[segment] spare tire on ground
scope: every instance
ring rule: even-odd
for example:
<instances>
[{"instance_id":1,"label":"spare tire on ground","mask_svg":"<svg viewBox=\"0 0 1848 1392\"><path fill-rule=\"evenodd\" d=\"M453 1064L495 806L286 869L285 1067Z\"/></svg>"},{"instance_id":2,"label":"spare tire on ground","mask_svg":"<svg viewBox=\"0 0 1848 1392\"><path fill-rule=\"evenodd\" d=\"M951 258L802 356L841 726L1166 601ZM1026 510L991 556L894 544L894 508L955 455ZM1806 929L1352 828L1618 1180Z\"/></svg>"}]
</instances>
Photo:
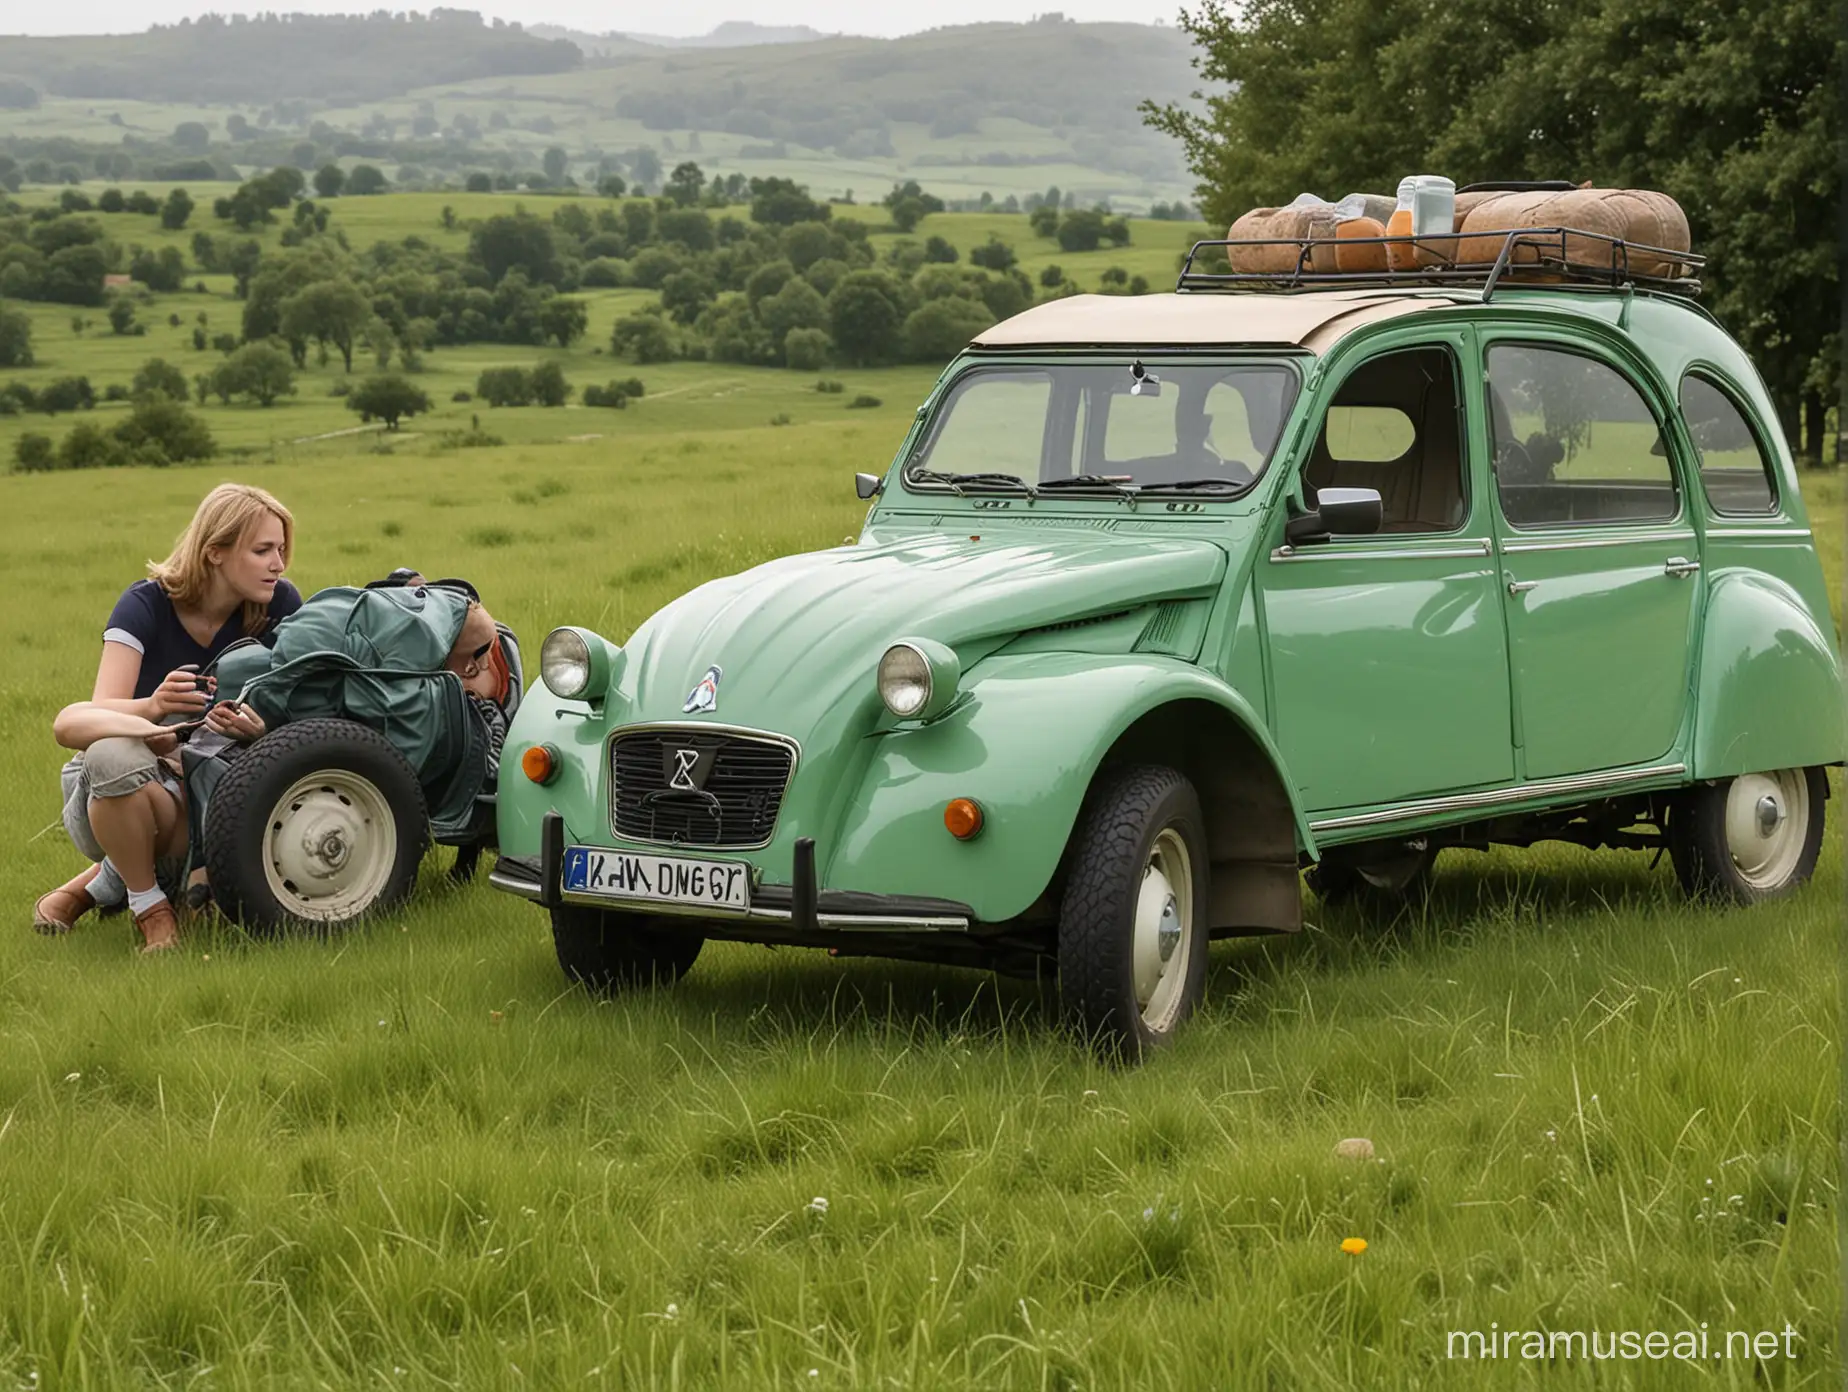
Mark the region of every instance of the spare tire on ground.
<instances>
[{"instance_id":1,"label":"spare tire on ground","mask_svg":"<svg viewBox=\"0 0 1848 1392\"><path fill-rule=\"evenodd\" d=\"M399 904L409 895L430 836L425 801L414 769L385 737L352 721L310 718L285 725L255 742L236 759L218 781L205 813L201 856L221 911L255 932L266 933L290 926L339 927Z\"/></svg>"}]
</instances>

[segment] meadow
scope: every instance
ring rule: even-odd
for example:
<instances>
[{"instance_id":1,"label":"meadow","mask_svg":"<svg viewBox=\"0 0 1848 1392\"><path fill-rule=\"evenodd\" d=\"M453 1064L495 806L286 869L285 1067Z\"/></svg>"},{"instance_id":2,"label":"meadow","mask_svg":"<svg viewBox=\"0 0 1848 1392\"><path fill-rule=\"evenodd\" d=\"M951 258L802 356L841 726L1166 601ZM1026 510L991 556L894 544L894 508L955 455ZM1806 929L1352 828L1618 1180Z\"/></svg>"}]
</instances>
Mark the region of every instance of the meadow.
<instances>
[{"instance_id":1,"label":"meadow","mask_svg":"<svg viewBox=\"0 0 1848 1392\"><path fill-rule=\"evenodd\" d=\"M1386 919L1307 900L1301 935L1214 947L1207 1005L1172 1051L1137 1071L1110 1070L1058 1031L1044 990L971 972L719 944L676 989L600 1003L564 986L540 912L486 887L449 885L436 852L408 909L339 937L252 941L224 923L199 923L165 960L140 960L122 918L49 940L27 930L30 901L77 866L57 820L51 714L89 689L103 615L211 484L231 476L271 487L296 513L303 589L367 579L401 563L471 577L528 642L566 620L622 638L656 606L704 578L853 535L863 514L847 475L886 463L932 370L845 373L846 396L823 396L798 374L679 363L643 370L651 394L627 412L479 411L506 445L454 451L434 434L470 408L415 422L397 439L294 440L352 420L315 391L274 409L207 408L215 432L256 452L205 467L0 477L0 650L0 833L15 849L0 872L13 930L0 934L0 1376L20 1387L1476 1388L1527 1384L1530 1370L1447 1358L1450 1330L1587 1330L1777 1332L1778 1357L1553 1362L1561 1387L1838 1387L1840 833L1807 890L1782 903L1729 913L1684 904L1666 862L1559 847L1444 858L1430 902ZM1841 584L1842 481L1806 479L1834 584ZM429 374L467 375L466 351L431 353ZM1346 1137L1370 1138L1372 1161L1336 1158ZM134 344L174 357L164 326ZM846 411L862 389L886 404Z\"/></svg>"},{"instance_id":2,"label":"meadow","mask_svg":"<svg viewBox=\"0 0 1848 1392\"><path fill-rule=\"evenodd\" d=\"M679 362L638 366L609 353L610 330L617 319L658 301L655 292L633 288L576 291L589 310L588 331L568 349L485 343L436 348L425 354L417 380L436 409L404 426L403 433L423 435L478 427L509 442L603 435L616 438L709 425L765 425L780 415L793 421L838 420L856 396L876 396L887 412L865 411L888 426L913 410L936 377L935 368L827 369L820 374L746 369L723 363ZM126 387L147 359L159 357L191 375L209 372L222 359L218 350L193 348L193 331L238 334L243 307L229 275L202 274L193 268L182 291L135 298L142 334L113 334L103 309L8 301L31 317L34 366L7 374L36 388L61 377L88 375L99 398L111 382ZM1033 279L1054 263L1081 289L1096 290L1108 268L1146 277L1155 289L1172 288L1177 256L1207 232L1203 224L1131 218L1130 246L1064 254L1051 239L1035 237L1020 214L937 214L924 219L913 239L940 234L963 254L997 236L1013 245L1022 269ZM211 399L199 410L222 446L280 460L299 443L361 424L333 389L374 369L370 355L358 352L350 378L336 356L323 365L313 354L296 378L296 392L268 407ZM456 253L466 249L471 223L522 207L546 218L565 200L528 194L407 193L329 200L332 222L355 249L414 235ZM649 396L624 412L582 407L498 409L451 400L457 391L472 392L484 366L533 364L557 360L575 389L637 375L644 380ZM208 205L196 211L186 228L168 232L151 215L97 215L111 237L125 246L176 247L191 260L191 238L199 229L223 233L232 227L211 217ZM29 431L59 437L78 416L0 415L0 469L11 463L18 436ZM899 238L882 207L838 207L833 215L868 222L870 242L881 255ZM125 403L103 405L84 417L107 427ZM256 231L267 252L278 248L279 226ZM842 382L843 392L823 395L812 390L819 377ZM23 203L50 203L56 192L28 188ZM595 212L606 200L572 199ZM454 227L444 227L443 208L453 209Z\"/></svg>"}]
</instances>

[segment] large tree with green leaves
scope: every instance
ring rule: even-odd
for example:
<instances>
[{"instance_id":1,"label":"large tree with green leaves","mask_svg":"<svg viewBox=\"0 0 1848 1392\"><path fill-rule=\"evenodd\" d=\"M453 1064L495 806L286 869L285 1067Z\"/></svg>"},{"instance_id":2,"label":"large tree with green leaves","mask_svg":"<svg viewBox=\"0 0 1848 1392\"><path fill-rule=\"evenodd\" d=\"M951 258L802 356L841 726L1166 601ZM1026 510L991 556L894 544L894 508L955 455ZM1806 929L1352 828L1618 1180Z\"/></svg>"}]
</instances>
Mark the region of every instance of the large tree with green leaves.
<instances>
[{"instance_id":1,"label":"large tree with green leaves","mask_svg":"<svg viewBox=\"0 0 1848 1392\"><path fill-rule=\"evenodd\" d=\"M1230 87L1199 111L1145 105L1149 122L1183 140L1207 218L1224 225L1250 207L1285 203L1305 189L1335 198L1355 189L1389 193L1405 173L1442 172L1462 183L1499 179L1556 178L1662 189L1688 211L1696 250L1708 254L1707 303L1751 352L1768 381L1790 440L1820 459L1825 403L1840 369L1841 41L1832 0L1776 0L1750 7L1723 0L1562 0L1539 7L1470 0L1435 7L1410 0L1208 0L1182 20L1199 45L1200 74Z\"/></svg>"}]
</instances>

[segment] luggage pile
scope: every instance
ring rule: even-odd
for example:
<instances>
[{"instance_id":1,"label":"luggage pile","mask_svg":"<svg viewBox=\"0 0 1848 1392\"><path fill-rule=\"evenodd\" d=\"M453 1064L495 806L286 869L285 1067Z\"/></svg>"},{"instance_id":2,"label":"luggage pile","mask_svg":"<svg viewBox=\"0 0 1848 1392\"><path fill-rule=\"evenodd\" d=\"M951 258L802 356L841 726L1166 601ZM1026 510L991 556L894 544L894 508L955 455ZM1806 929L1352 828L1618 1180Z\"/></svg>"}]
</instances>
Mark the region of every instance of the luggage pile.
<instances>
[{"instance_id":1,"label":"luggage pile","mask_svg":"<svg viewBox=\"0 0 1848 1392\"><path fill-rule=\"evenodd\" d=\"M1679 282L1697 269L1686 216L1672 197L1656 191L1578 187L1562 183L1474 185L1459 191L1441 176L1414 176L1401 182L1397 199L1356 192L1334 203L1306 193L1287 206L1254 209L1237 218L1227 236L1226 255L1235 276L1381 276L1393 273L1485 273L1507 253L1508 273L1524 281L1569 279L1586 272Z\"/></svg>"}]
</instances>

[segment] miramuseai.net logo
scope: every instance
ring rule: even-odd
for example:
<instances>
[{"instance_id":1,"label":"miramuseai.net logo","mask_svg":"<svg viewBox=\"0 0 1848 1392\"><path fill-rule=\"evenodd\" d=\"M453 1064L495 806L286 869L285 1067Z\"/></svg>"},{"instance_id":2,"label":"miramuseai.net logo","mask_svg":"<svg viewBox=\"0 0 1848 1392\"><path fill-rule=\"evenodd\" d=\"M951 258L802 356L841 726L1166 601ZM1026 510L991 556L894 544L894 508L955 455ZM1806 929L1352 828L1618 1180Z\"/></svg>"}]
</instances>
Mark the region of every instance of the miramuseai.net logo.
<instances>
[{"instance_id":1,"label":"miramuseai.net logo","mask_svg":"<svg viewBox=\"0 0 1848 1392\"><path fill-rule=\"evenodd\" d=\"M1446 1336L1446 1358L1455 1360L1516 1361L1676 1359L1693 1363L1724 1361L1732 1359L1767 1361L1781 1357L1787 1360L1796 1358L1799 1333L1787 1322L1782 1331L1712 1331L1704 1320L1697 1329L1665 1330L1503 1330L1494 1322L1487 1330L1449 1331Z\"/></svg>"}]
</instances>

